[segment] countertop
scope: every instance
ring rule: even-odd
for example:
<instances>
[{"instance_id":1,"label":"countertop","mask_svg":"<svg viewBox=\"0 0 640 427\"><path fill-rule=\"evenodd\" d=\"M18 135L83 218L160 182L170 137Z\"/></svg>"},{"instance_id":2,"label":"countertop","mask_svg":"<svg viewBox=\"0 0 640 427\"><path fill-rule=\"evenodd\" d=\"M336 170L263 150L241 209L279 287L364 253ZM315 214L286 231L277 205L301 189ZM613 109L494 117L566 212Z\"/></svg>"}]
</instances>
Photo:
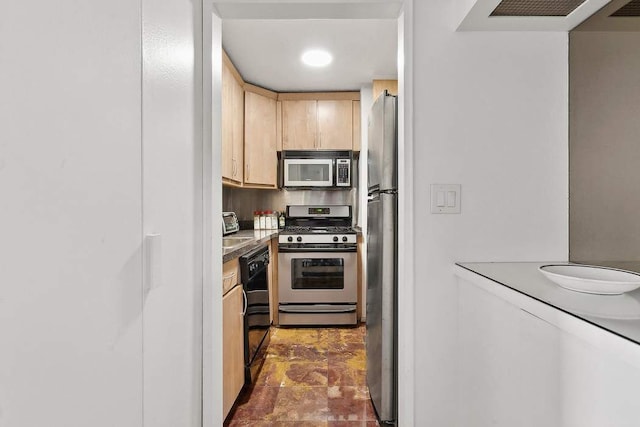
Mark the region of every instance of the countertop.
<instances>
[{"instance_id":1,"label":"countertop","mask_svg":"<svg viewBox=\"0 0 640 427\"><path fill-rule=\"evenodd\" d=\"M223 237L253 237L253 239L247 241L240 245L228 248L223 248L223 263L230 261L240 256L261 245L269 242L269 240L278 235L279 230L241 230L237 232Z\"/></svg>"},{"instance_id":2,"label":"countertop","mask_svg":"<svg viewBox=\"0 0 640 427\"><path fill-rule=\"evenodd\" d=\"M640 345L640 289L620 295L594 295L567 290L560 287L545 277L538 269L541 265L557 263L566 265L566 262L551 262L509 263L501 262L499 263L456 263L457 266L546 304L635 343Z\"/></svg>"}]
</instances>

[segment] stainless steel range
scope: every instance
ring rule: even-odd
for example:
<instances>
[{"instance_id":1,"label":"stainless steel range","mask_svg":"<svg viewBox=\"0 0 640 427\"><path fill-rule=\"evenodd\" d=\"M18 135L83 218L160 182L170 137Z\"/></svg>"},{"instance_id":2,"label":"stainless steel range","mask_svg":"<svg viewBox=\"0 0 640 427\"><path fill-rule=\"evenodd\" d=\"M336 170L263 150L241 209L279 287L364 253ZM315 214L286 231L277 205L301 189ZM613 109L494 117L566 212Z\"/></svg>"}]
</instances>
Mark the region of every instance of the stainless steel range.
<instances>
[{"instance_id":1,"label":"stainless steel range","mask_svg":"<svg viewBox=\"0 0 640 427\"><path fill-rule=\"evenodd\" d=\"M287 207L286 224L284 230L279 234L278 257L279 325L318 325L357 324L356 306L357 300L357 233L352 227L352 208L348 205L296 205Z\"/></svg>"}]
</instances>

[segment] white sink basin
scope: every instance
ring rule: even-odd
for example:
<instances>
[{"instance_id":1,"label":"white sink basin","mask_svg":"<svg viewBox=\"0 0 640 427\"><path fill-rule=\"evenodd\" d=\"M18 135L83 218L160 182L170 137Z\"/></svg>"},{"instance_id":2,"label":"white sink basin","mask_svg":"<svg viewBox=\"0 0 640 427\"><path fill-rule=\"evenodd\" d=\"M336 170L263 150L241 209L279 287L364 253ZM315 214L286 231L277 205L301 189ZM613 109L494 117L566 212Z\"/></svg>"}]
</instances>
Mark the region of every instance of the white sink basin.
<instances>
[{"instance_id":1,"label":"white sink basin","mask_svg":"<svg viewBox=\"0 0 640 427\"><path fill-rule=\"evenodd\" d=\"M610 295L618 295L623 293L632 291L640 287L640 274L612 268L586 265L564 264L553 264L549 265L544 265L538 268L546 277L563 288L574 291L593 294Z\"/></svg>"},{"instance_id":2,"label":"white sink basin","mask_svg":"<svg viewBox=\"0 0 640 427\"><path fill-rule=\"evenodd\" d=\"M239 246L249 241L255 239L252 237L235 237L231 236L233 237L223 237L223 248L230 248L234 247Z\"/></svg>"}]
</instances>

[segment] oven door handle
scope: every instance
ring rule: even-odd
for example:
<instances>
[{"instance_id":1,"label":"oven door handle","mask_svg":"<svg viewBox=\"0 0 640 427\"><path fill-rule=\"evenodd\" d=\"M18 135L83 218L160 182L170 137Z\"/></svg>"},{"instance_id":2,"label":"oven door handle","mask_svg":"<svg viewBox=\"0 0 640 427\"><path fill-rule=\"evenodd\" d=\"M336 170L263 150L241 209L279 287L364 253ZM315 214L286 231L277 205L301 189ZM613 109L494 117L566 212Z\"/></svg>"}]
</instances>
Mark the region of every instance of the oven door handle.
<instances>
[{"instance_id":1,"label":"oven door handle","mask_svg":"<svg viewBox=\"0 0 640 427\"><path fill-rule=\"evenodd\" d=\"M278 250L281 253L348 253L353 253L357 252L357 246L352 247L330 248L320 248L308 247L300 248L302 247L292 248L280 246L279 245Z\"/></svg>"},{"instance_id":2,"label":"oven door handle","mask_svg":"<svg viewBox=\"0 0 640 427\"><path fill-rule=\"evenodd\" d=\"M278 308L280 312L291 313L303 313L307 314L312 313L321 313L325 314L336 313L348 313L356 311L356 307L343 308L329 309L314 309L311 311L307 309L307 310L292 308L288 308L282 305Z\"/></svg>"},{"instance_id":3,"label":"oven door handle","mask_svg":"<svg viewBox=\"0 0 640 427\"><path fill-rule=\"evenodd\" d=\"M243 301L243 307L242 316L245 316L248 308L248 300L247 295L244 288L242 289Z\"/></svg>"}]
</instances>

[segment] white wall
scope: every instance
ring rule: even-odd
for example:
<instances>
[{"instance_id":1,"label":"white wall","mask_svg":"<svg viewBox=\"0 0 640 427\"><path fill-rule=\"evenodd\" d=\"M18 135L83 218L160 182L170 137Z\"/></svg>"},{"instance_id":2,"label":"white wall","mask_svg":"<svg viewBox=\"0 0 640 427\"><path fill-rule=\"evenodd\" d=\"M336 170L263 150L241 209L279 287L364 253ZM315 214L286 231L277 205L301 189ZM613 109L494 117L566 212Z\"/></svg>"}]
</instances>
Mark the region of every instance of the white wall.
<instances>
[{"instance_id":1,"label":"white wall","mask_svg":"<svg viewBox=\"0 0 640 427\"><path fill-rule=\"evenodd\" d=\"M142 426L142 299L141 240L142 228L141 161L140 4L126 0L90 2L65 1L3 2L0 18L0 260L0 426L13 427L49 426L54 427L116 426L134 427Z\"/></svg>"},{"instance_id":2,"label":"white wall","mask_svg":"<svg viewBox=\"0 0 640 427\"><path fill-rule=\"evenodd\" d=\"M202 219L202 125L201 121L202 99L201 64L196 62L196 53L201 57L201 5L189 0L142 0L142 17L143 76L142 85L143 187L143 234L159 233L162 241L159 285L147 294L144 305L144 423L147 427L201 426L202 290L202 231L200 227Z\"/></svg>"},{"instance_id":3,"label":"white wall","mask_svg":"<svg viewBox=\"0 0 640 427\"><path fill-rule=\"evenodd\" d=\"M203 257L203 290L202 294L203 324L202 336L203 340L202 387L202 427L216 427L223 424L224 418L222 405L223 397L223 353L222 349L223 319L221 283L222 275L222 232L219 221L222 210L221 145L222 139L221 127L222 87L222 21L218 15L213 3L205 2L203 6L203 59L203 175L207 178L203 179L203 240L204 244Z\"/></svg>"},{"instance_id":4,"label":"white wall","mask_svg":"<svg viewBox=\"0 0 640 427\"><path fill-rule=\"evenodd\" d=\"M415 425L435 426L454 425L456 414L455 338L456 334L456 284L452 265L457 261L496 261L567 260L568 160L567 156L568 106L567 33L485 32L455 32L458 16L455 6L448 0L414 1L413 46L413 117L415 248ZM429 214L429 185L433 183L462 184L462 213L458 215Z\"/></svg>"},{"instance_id":5,"label":"white wall","mask_svg":"<svg viewBox=\"0 0 640 427\"><path fill-rule=\"evenodd\" d=\"M638 170L640 122L638 118L640 111L640 32L604 31L572 31L570 38L571 107L570 128L570 180L571 200L570 223L570 256L573 261L635 261L640 259L640 224L638 217L640 198L636 196L640 183L640 174Z\"/></svg>"}]
</instances>

